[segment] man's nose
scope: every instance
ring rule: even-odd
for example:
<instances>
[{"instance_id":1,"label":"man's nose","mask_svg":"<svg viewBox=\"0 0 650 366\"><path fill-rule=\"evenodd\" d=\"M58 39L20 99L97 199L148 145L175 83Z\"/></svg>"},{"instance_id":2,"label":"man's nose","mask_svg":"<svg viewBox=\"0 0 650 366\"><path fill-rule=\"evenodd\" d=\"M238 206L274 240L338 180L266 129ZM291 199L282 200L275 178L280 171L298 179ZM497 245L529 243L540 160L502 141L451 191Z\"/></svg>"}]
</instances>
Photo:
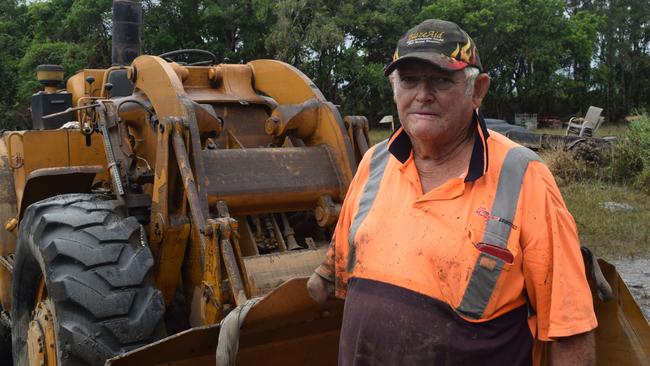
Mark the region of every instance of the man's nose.
<instances>
[{"instance_id":1,"label":"man's nose","mask_svg":"<svg viewBox=\"0 0 650 366\"><path fill-rule=\"evenodd\" d=\"M417 87L416 94L416 100L419 102L430 102L434 100L437 91L434 85L426 80L420 80Z\"/></svg>"}]
</instances>

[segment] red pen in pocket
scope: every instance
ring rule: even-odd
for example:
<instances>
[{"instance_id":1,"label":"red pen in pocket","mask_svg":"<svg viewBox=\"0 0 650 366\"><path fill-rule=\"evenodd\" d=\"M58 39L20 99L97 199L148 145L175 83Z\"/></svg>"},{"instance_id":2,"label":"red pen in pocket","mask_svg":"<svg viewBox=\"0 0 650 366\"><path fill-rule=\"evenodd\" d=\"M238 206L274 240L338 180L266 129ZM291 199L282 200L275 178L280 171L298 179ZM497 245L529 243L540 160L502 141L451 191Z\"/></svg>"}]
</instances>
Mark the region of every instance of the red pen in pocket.
<instances>
[{"instance_id":1,"label":"red pen in pocket","mask_svg":"<svg viewBox=\"0 0 650 366\"><path fill-rule=\"evenodd\" d=\"M509 264L511 264L514 259L513 255L507 248L491 244L481 242L474 245L480 251L484 253L489 254L500 259Z\"/></svg>"}]
</instances>

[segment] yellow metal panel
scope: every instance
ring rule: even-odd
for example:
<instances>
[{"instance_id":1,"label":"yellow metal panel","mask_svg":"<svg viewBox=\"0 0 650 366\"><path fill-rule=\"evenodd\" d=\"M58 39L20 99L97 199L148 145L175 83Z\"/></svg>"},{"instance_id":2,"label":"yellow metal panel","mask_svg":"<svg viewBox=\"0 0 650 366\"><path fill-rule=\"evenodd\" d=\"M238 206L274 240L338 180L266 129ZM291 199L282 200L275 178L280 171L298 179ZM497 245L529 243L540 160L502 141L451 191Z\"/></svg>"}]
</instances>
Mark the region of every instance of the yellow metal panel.
<instances>
[{"instance_id":1,"label":"yellow metal panel","mask_svg":"<svg viewBox=\"0 0 650 366\"><path fill-rule=\"evenodd\" d=\"M614 298L606 303L594 295L594 306L598 321L598 327L595 332L597 361L597 365L650 365L650 326L642 314L641 310L614 266L600 259L599 264L604 276L612 288Z\"/></svg>"},{"instance_id":2,"label":"yellow metal panel","mask_svg":"<svg viewBox=\"0 0 650 366\"><path fill-rule=\"evenodd\" d=\"M46 130L44 131L27 131L22 134L24 168L27 173L37 169L43 168L65 166L69 166L68 135L68 130Z\"/></svg>"},{"instance_id":3,"label":"yellow metal panel","mask_svg":"<svg viewBox=\"0 0 650 366\"><path fill-rule=\"evenodd\" d=\"M146 56L140 56L133 61L133 67L135 71L136 78L135 83L135 88L146 94L154 109L157 113L160 120L170 116L187 118L188 114L186 108L181 101L181 97L187 97L181 81L170 64L158 57L145 55Z\"/></svg>"},{"instance_id":4,"label":"yellow metal panel","mask_svg":"<svg viewBox=\"0 0 650 366\"><path fill-rule=\"evenodd\" d=\"M184 88L187 89L191 88L202 89L207 89L211 88L208 77L210 67L206 66L201 66L195 67L189 66L184 68L188 71L188 76L183 82Z\"/></svg>"},{"instance_id":5,"label":"yellow metal panel","mask_svg":"<svg viewBox=\"0 0 650 366\"><path fill-rule=\"evenodd\" d=\"M5 137L5 141L10 145L10 152L14 161L20 161L22 166L14 170L14 178L16 189L17 202L21 202L27 176L34 170L46 168L76 166L107 165L101 135L93 134L91 138L91 146L86 146L85 137L77 130L45 130L43 131L28 131L14 132ZM107 172L97 175L97 179L108 179Z\"/></svg>"},{"instance_id":6,"label":"yellow metal panel","mask_svg":"<svg viewBox=\"0 0 650 366\"><path fill-rule=\"evenodd\" d=\"M274 60L255 60L247 64L252 68L254 76L255 88L260 91L272 97L280 104L298 104L313 97L322 102L326 101L325 97L309 78L296 68L283 62Z\"/></svg>"},{"instance_id":7,"label":"yellow metal panel","mask_svg":"<svg viewBox=\"0 0 650 366\"><path fill-rule=\"evenodd\" d=\"M27 131L15 132L9 135L7 142L13 158L22 161L22 166L14 171L14 175L16 190L17 202L21 202L26 180L28 174L37 169L64 166L69 166L68 135L67 131L63 130L45 130L43 131Z\"/></svg>"},{"instance_id":8,"label":"yellow metal panel","mask_svg":"<svg viewBox=\"0 0 650 366\"><path fill-rule=\"evenodd\" d=\"M86 147L85 136L81 134L79 130L68 130L69 142L69 166L81 166L100 165L105 168L104 172L96 176L96 180L109 180L108 174L107 163L102 136L96 133L91 136L91 145Z\"/></svg>"}]
</instances>

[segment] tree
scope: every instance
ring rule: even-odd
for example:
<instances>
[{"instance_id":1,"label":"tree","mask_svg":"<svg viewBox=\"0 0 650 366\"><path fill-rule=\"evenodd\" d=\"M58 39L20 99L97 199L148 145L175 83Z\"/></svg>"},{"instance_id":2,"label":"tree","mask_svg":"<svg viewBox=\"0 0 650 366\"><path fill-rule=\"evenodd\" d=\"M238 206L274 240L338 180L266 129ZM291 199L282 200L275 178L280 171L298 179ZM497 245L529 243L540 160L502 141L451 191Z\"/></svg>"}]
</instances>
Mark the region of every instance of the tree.
<instances>
[{"instance_id":1,"label":"tree","mask_svg":"<svg viewBox=\"0 0 650 366\"><path fill-rule=\"evenodd\" d=\"M23 127L26 120L26 107L19 105L16 95L18 80L17 72L18 68L17 65L21 55L21 51L24 47L26 40L21 31L24 27L24 13L27 8L23 5L19 5L17 1L13 0L6 0L0 4L0 130L5 129L12 129L22 125Z\"/></svg>"},{"instance_id":2,"label":"tree","mask_svg":"<svg viewBox=\"0 0 650 366\"><path fill-rule=\"evenodd\" d=\"M650 3L640 0L374 0L142 0L144 7L143 52L154 55L182 48L198 48L210 50L227 63L241 63L260 58L276 58L292 64L308 75L331 101L339 105L342 113L367 115L372 123L387 114L395 114L390 87L382 69L390 60L399 37L408 29L426 18L454 20L471 34L479 47L482 63L493 80L484 108L487 115L509 119L517 112L535 112L566 117L584 112L589 105L601 105L610 120L618 120L637 108L650 108ZM0 5L0 107L1 127L25 125L29 96L39 88L34 76L34 68L41 63L62 63L68 76L80 68L110 66L110 13L112 0L47 0L25 3L20 0L5 0Z\"/></svg>"}]
</instances>

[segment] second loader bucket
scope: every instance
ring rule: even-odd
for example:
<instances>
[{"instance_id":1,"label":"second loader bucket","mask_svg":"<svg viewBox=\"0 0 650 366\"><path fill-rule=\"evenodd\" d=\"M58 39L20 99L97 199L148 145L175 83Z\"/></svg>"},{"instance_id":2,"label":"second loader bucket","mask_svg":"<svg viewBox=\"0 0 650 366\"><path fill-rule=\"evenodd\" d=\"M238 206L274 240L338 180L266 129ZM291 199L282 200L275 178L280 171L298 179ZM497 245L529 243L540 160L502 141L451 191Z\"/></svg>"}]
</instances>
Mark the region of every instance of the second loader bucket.
<instances>
[{"instance_id":1,"label":"second loader bucket","mask_svg":"<svg viewBox=\"0 0 650 366\"><path fill-rule=\"evenodd\" d=\"M612 288L613 297L610 301L604 302L594 295L594 305L599 325L596 331L597 365L624 365L635 366L650 365L650 327L641 310L615 267L600 258L599 264L605 278Z\"/></svg>"}]
</instances>

